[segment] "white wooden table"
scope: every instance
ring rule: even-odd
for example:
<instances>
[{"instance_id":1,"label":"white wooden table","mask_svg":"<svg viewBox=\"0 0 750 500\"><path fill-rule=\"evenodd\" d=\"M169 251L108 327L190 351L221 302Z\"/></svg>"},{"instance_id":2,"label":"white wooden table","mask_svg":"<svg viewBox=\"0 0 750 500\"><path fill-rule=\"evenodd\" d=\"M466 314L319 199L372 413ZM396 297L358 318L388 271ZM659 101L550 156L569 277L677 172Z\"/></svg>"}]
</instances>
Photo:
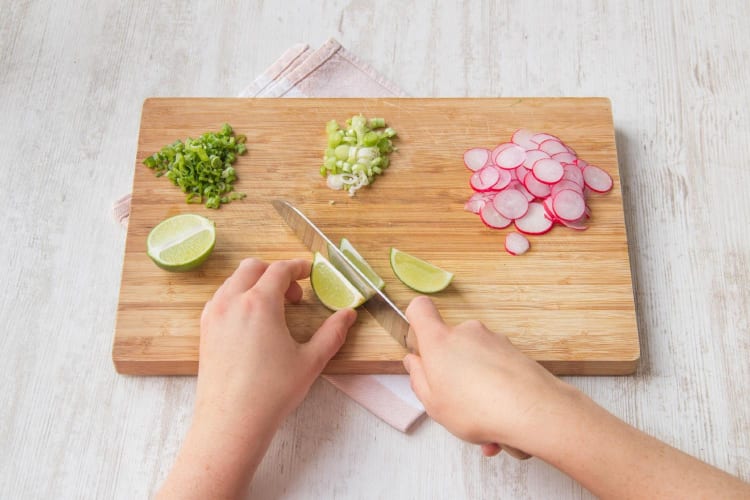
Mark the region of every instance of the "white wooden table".
<instances>
[{"instance_id":1,"label":"white wooden table","mask_svg":"<svg viewBox=\"0 0 750 500\"><path fill-rule=\"evenodd\" d=\"M407 2L309 1L279 2L26 2L0 1L0 199L1 235L0 334L0 496L7 498L145 498L156 489L168 471L190 420L195 382L193 378L134 378L115 375L110 357L125 233L111 218L111 202L130 189L141 103L146 96L234 96L293 42L304 41L316 47L332 35L414 96L610 96L613 103L643 354L638 375L624 378L575 378L570 381L627 422L730 472L750 481L750 222L750 145L750 78L748 20L750 8L746 2L580 1L556 10L554 1L462 2ZM391 429L321 380L304 403L284 424L256 476L253 492L257 498L589 498L588 492L538 459L520 463L507 457L487 459L428 419L407 436Z\"/></svg>"}]
</instances>

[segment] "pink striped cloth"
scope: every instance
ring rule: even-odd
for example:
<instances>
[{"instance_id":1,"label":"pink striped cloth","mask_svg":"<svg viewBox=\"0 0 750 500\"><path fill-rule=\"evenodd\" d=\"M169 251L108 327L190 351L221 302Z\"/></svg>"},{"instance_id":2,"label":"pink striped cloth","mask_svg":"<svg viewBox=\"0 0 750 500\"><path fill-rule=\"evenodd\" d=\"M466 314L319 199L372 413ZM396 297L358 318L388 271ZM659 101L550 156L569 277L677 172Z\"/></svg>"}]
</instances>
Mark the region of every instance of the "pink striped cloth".
<instances>
[{"instance_id":1,"label":"pink striped cloth","mask_svg":"<svg viewBox=\"0 0 750 500\"><path fill-rule=\"evenodd\" d=\"M377 73L373 68L340 45L336 40L331 39L315 51L306 44L297 44L291 47L277 60L240 93L240 97L402 97L407 96L392 83ZM407 375L324 375L325 379L373 414L400 431L407 432L424 414L424 407L412 392ZM114 215L123 225L127 225L130 209L129 193L114 204Z\"/></svg>"}]
</instances>

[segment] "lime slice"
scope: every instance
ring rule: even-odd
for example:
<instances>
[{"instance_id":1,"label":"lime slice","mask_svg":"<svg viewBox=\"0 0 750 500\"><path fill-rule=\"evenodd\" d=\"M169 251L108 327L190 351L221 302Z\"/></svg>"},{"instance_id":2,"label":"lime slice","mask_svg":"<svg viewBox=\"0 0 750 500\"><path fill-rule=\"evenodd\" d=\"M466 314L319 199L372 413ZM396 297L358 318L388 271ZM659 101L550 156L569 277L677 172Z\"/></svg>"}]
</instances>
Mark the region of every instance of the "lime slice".
<instances>
[{"instance_id":1,"label":"lime slice","mask_svg":"<svg viewBox=\"0 0 750 500\"><path fill-rule=\"evenodd\" d=\"M310 277L310 281L314 292L323 305L332 310L338 310L346 308L355 308L363 304L366 299L324 256L317 252L314 257L313 264Z\"/></svg>"},{"instance_id":2,"label":"lime slice","mask_svg":"<svg viewBox=\"0 0 750 500\"><path fill-rule=\"evenodd\" d=\"M340 245L340 250L354 266L358 269L380 290L384 289L385 283L383 280L371 267L366 261L357 251L346 238L342 238Z\"/></svg>"},{"instance_id":3,"label":"lime slice","mask_svg":"<svg viewBox=\"0 0 750 500\"><path fill-rule=\"evenodd\" d=\"M448 272L425 261L399 250L395 248L391 248L390 255L390 264L395 275L407 286L421 293L435 293L444 289L449 285L453 278L453 273Z\"/></svg>"},{"instance_id":4,"label":"lime slice","mask_svg":"<svg viewBox=\"0 0 750 500\"><path fill-rule=\"evenodd\" d=\"M186 271L196 268L206 260L213 250L215 242L215 230L213 222L201 216L193 214L182 214L164 220L152 229L147 238L147 254L158 266L166 270L175 272Z\"/></svg>"}]
</instances>

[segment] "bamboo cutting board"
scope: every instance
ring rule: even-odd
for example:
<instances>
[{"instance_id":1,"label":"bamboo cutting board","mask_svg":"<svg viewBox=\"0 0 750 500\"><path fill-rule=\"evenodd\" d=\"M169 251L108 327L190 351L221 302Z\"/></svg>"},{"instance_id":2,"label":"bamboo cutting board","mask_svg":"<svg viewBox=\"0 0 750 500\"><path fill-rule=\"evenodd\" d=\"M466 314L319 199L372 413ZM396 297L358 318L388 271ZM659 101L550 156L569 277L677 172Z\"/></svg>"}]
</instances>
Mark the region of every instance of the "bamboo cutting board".
<instances>
[{"instance_id":1,"label":"bamboo cutting board","mask_svg":"<svg viewBox=\"0 0 750 500\"><path fill-rule=\"evenodd\" d=\"M389 247L396 247L456 273L451 287L432 297L448 323L480 318L490 329L507 334L515 345L556 374L630 374L636 369L639 347L610 101L604 98L390 99L315 99L155 98L144 101L113 351L117 372L132 374L195 374L198 366L199 319L203 305L244 257L253 256L269 261L312 256L287 227L268 202L281 197L294 203L334 241L346 236L386 282L385 292L404 310L415 294L396 279L388 264ZM533 249L517 258L503 251L504 237L511 228L499 231L486 228L477 216L462 210L472 192L462 156L467 147L495 147L520 126L556 135L576 150L580 157L607 170L615 180L611 193L589 197L593 214L588 231L580 232L557 226L548 234L529 237ZM141 161L170 142L218 130L225 121L247 137L248 152L234 164L240 178L235 188L249 196L215 210L185 203L183 194L165 178L157 178ZM325 123L334 118L341 122L360 111L368 117L381 116L399 133L390 168L371 186L360 190L355 197L328 189L318 171L326 144ZM199 213L215 221L218 236L214 253L200 269L180 275L157 269L146 255L145 241L149 230L166 217L185 212ZM326 373L402 373L403 350L363 309L343 348L326 368ZM306 280L301 304L288 306L287 319L296 340L305 341L330 313L317 302Z\"/></svg>"}]
</instances>

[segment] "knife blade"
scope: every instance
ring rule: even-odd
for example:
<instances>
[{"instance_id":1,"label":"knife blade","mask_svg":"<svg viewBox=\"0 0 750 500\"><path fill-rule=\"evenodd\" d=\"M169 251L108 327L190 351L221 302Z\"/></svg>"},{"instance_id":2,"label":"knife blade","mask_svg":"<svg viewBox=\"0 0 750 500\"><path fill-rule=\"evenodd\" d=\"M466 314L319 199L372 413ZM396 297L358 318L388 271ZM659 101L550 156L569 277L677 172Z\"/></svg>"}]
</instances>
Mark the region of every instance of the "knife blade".
<instances>
[{"instance_id":1,"label":"knife blade","mask_svg":"<svg viewBox=\"0 0 750 500\"><path fill-rule=\"evenodd\" d=\"M403 347L408 348L412 347L412 340L407 344L407 339L409 332L409 323L404 313L355 266L348 259L314 223L297 208L286 200L273 200L272 204L281 217L302 242L314 253L319 251L335 267L366 297L371 297L362 305L394 339Z\"/></svg>"}]
</instances>

